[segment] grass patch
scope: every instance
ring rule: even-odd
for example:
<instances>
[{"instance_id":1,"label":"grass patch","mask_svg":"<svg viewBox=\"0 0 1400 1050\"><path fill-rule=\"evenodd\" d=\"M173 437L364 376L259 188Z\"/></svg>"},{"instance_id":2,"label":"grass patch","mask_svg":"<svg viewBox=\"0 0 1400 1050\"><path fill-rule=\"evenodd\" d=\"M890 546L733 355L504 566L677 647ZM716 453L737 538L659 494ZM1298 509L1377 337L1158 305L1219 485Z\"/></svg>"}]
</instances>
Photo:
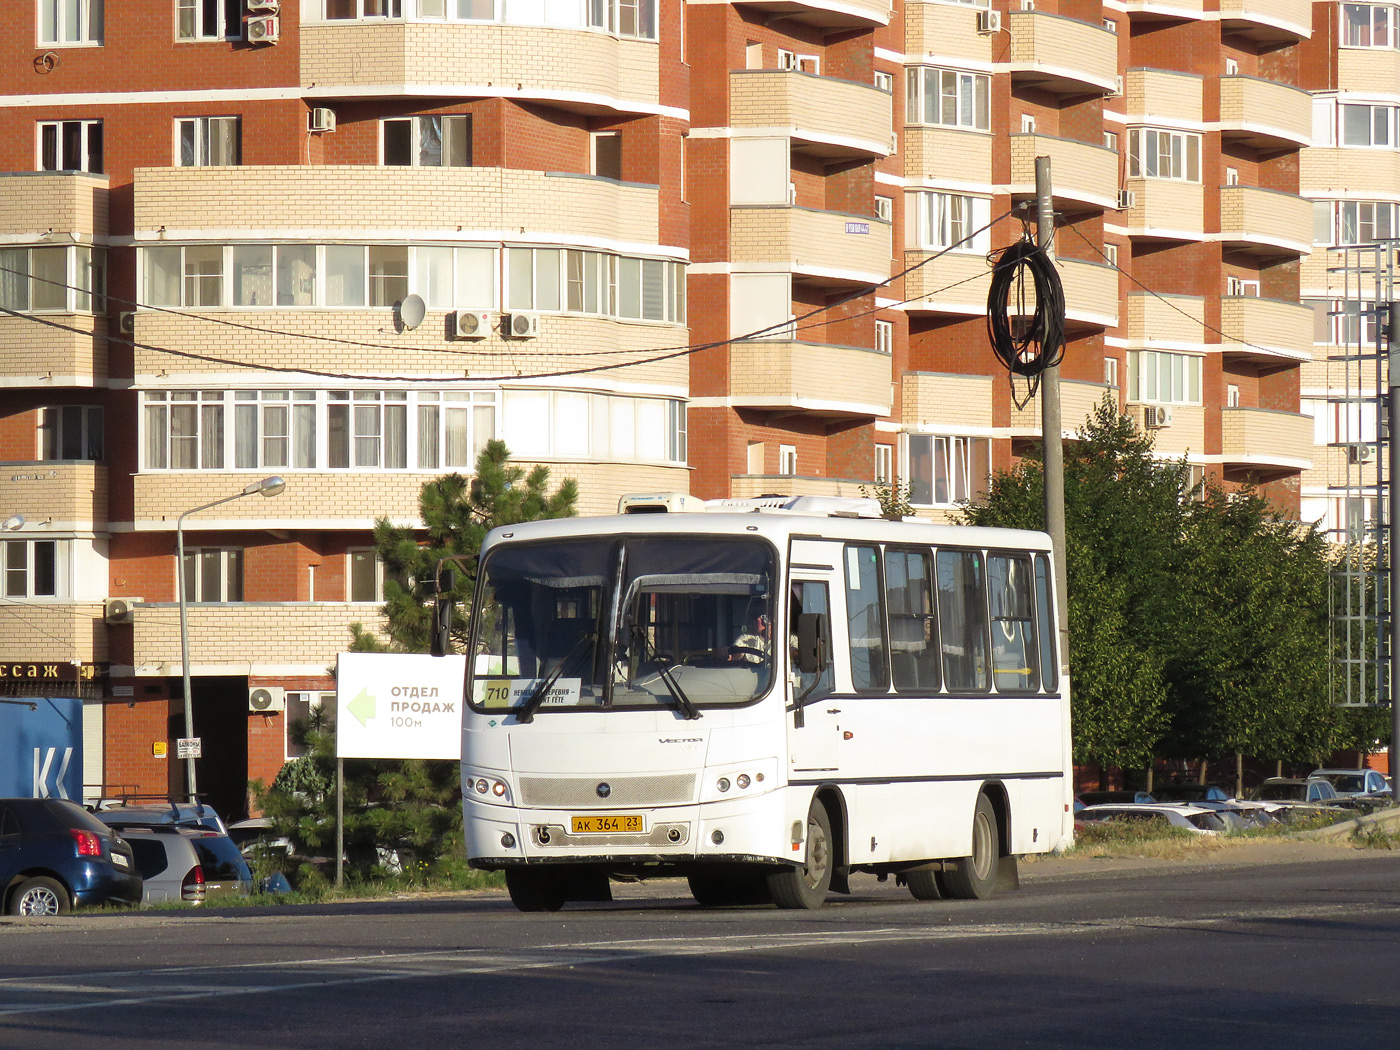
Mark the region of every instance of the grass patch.
<instances>
[{"instance_id":1,"label":"grass patch","mask_svg":"<svg viewBox=\"0 0 1400 1050\"><path fill-rule=\"evenodd\" d=\"M1084 827L1076 831L1075 845L1058 855L1069 858L1129 858L1176 859L1204 854L1222 847L1225 836L1196 834L1181 828L1126 821L1109 821L1102 824Z\"/></svg>"},{"instance_id":2,"label":"grass patch","mask_svg":"<svg viewBox=\"0 0 1400 1050\"><path fill-rule=\"evenodd\" d=\"M1374 823L1361 824L1351 833L1350 841L1356 848L1393 850L1400 849L1400 831L1393 828L1386 828Z\"/></svg>"}]
</instances>

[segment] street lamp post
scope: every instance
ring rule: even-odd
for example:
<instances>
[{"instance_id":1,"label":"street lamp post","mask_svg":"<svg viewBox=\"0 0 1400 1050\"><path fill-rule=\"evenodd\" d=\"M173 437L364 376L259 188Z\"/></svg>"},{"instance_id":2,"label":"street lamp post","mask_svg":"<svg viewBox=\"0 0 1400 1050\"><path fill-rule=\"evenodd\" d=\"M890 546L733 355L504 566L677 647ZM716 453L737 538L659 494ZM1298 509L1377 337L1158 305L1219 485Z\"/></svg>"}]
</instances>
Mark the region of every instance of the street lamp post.
<instances>
[{"instance_id":1,"label":"street lamp post","mask_svg":"<svg viewBox=\"0 0 1400 1050\"><path fill-rule=\"evenodd\" d=\"M187 510L179 515L176 528L177 542L177 583L182 669L185 737L193 738L192 698L188 628L185 558L183 528L185 518L192 514L254 494L273 497L285 490L285 480L274 475L249 484L236 494ZM192 803L196 801L196 781L195 758L191 755L186 758L187 792Z\"/></svg>"}]
</instances>

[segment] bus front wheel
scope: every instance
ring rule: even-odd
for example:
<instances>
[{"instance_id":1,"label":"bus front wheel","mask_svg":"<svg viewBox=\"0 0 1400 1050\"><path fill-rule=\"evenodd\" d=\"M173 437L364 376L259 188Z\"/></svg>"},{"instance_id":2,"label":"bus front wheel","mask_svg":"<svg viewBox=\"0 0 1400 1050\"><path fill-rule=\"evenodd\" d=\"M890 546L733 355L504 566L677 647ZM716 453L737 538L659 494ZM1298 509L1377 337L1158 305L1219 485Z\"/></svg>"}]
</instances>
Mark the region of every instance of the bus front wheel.
<instances>
[{"instance_id":1,"label":"bus front wheel","mask_svg":"<svg viewBox=\"0 0 1400 1050\"><path fill-rule=\"evenodd\" d=\"M553 872L546 869L520 868L510 867L505 872L507 889L512 902L521 912L551 912L560 910L566 899L566 889L564 881Z\"/></svg>"},{"instance_id":2,"label":"bus front wheel","mask_svg":"<svg viewBox=\"0 0 1400 1050\"><path fill-rule=\"evenodd\" d=\"M772 874L766 878L774 903L781 909L814 909L823 906L831 885L835 852L829 818L821 802L813 800L807 819L807 843L806 860L802 867Z\"/></svg>"},{"instance_id":3,"label":"bus front wheel","mask_svg":"<svg viewBox=\"0 0 1400 1050\"><path fill-rule=\"evenodd\" d=\"M957 899L986 899L992 895L997 881L1000 857L998 820L991 803L985 795L979 795L974 813L972 832L972 854L952 862L942 874L941 884L948 896Z\"/></svg>"}]
</instances>

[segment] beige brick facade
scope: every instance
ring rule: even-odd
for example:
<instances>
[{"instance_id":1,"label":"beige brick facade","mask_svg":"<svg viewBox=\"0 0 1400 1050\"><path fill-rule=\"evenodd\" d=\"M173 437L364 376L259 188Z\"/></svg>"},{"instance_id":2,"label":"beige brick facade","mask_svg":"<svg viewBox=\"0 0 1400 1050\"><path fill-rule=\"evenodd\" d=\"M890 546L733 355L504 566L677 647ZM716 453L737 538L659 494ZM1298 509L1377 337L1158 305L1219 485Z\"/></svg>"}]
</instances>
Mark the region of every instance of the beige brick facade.
<instances>
[{"instance_id":1,"label":"beige brick facade","mask_svg":"<svg viewBox=\"0 0 1400 1050\"><path fill-rule=\"evenodd\" d=\"M892 400L892 363L889 355L864 348L801 342L756 340L733 343L730 347L730 396L747 405L772 409L804 407L826 411L844 404L852 414L888 415Z\"/></svg>"},{"instance_id":2,"label":"beige brick facade","mask_svg":"<svg viewBox=\"0 0 1400 1050\"><path fill-rule=\"evenodd\" d=\"M1125 105L1130 119L1151 123L1154 119L1187 122L1199 122L1203 120L1204 79L1197 74L1153 68L1130 68L1125 75Z\"/></svg>"},{"instance_id":3,"label":"beige brick facade","mask_svg":"<svg viewBox=\"0 0 1400 1050\"><path fill-rule=\"evenodd\" d=\"M1313 422L1310 417L1296 413L1276 411L1257 408L1227 408L1221 408L1222 453L1227 462L1243 465L1255 464L1310 465L1313 453Z\"/></svg>"},{"instance_id":4,"label":"beige brick facade","mask_svg":"<svg viewBox=\"0 0 1400 1050\"><path fill-rule=\"evenodd\" d=\"M1172 405L1172 425L1146 431L1153 441L1154 452L1158 455L1179 458L1187 456L1197 460L1206 452L1205 433L1205 408L1198 405ZM1128 405L1128 412L1142 428L1144 405Z\"/></svg>"},{"instance_id":5,"label":"beige brick facade","mask_svg":"<svg viewBox=\"0 0 1400 1050\"><path fill-rule=\"evenodd\" d=\"M1400 184L1400 154L1394 150L1360 148L1350 149L1314 147L1300 152L1300 193L1309 197L1394 196L1394 187Z\"/></svg>"},{"instance_id":6,"label":"beige brick facade","mask_svg":"<svg viewBox=\"0 0 1400 1050\"><path fill-rule=\"evenodd\" d=\"M1313 318L1311 309L1298 303L1254 297L1226 296L1221 299L1222 350L1254 355L1271 352L1296 359L1304 359L1312 355Z\"/></svg>"},{"instance_id":7,"label":"beige brick facade","mask_svg":"<svg viewBox=\"0 0 1400 1050\"><path fill-rule=\"evenodd\" d=\"M1107 327L1116 327L1118 322L1118 271L1108 264L1061 257L1057 261L1066 303L1066 314L1069 319L1083 321Z\"/></svg>"},{"instance_id":8,"label":"beige brick facade","mask_svg":"<svg viewBox=\"0 0 1400 1050\"><path fill-rule=\"evenodd\" d=\"M996 55L998 41L992 35L977 33L977 8L936 2L928 3L915 1L904 4L907 58L911 63L938 57L954 57L990 63Z\"/></svg>"},{"instance_id":9,"label":"beige brick facade","mask_svg":"<svg viewBox=\"0 0 1400 1050\"><path fill-rule=\"evenodd\" d=\"M1275 35L1282 39L1293 39L1293 31L1310 32L1312 23L1312 5L1310 0L1220 0L1219 8L1221 20L1227 23L1240 23L1257 33L1261 29L1275 27L1286 28L1289 32Z\"/></svg>"},{"instance_id":10,"label":"beige brick facade","mask_svg":"<svg viewBox=\"0 0 1400 1050\"><path fill-rule=\"evenodd\" d=\"M5 661L53 661L102 662L108 659L107 629L101 603L7 601L3 632L3 651Z\"/></svg>"},{"instance_id":11,"label":"beige brick facade","mask_svg":"<svg viewBox=\"0 0 1400 1050\"><path fill-rule=\"evenodd\" d=\"M57 234L77 234L84 241L107 237L108 233L108 181L106 177L71 172L59 173L12 172L0 174L0 236L34 234L33 243L40 243L40 236L52 231Z\"/></svg>"},{"instance_id":12,"label":"beige brick facade","mask_svg":"<svg viewBox=\"0 0 1400 1050\"><path fill-rule=\"evenodd\" d=\"M991 396L993 381L990 376L920 372L905 372L901 381L902 405L902 419L906 427L916 429L922 424L934 423L959 428L988 428L992 425Z\"/></svg>"},{"instance_id":13,"label":"beige brick facade","mask_svg":"<svg viewBox=\"0 0 1400 1050\"><path fill-rule=\"evenodd\" d=\"M1195 346L1205 341L1204 317L1205 301L1202 297L1175 295L1163 295L1134 291L1128 293L1126 300L1127 324L1127 336L1130 346L1147 350L1155 343Z\"/></svg>"},{"instance_id":14,"label":"beige brick facade","mask_svg":"<svg viewBox=\"0 0 1400 1050\"><path fill-rule=\"evenodd\" d=\"M910 312L931 311L980 315L985 313L991 277L991 272L984 255L964 252L948 252L907 274L904 279L904 298L910 301L905 305ZM912 267L930 258L931 252L905 252L905 267Z\"/></svg>"},{"instance_id":15,"label":"beige brick facade","mask_svg":"<svg viewBox=\"0 0 1400 1050\"><path fill-rule=\"evenodd\" d=\"M746 264L771 263L794 272L828 275L849 275L854 279L881 280L888 275L892 246L891 224L871 217L782 205L732 206L730 212L730 240L734 262Z\"/></svg>"},{"instance_id":16,"label":"beige brick facade","mask_svg":"<svg viewBox=\"0 0 1400 1050\"><path fill-rule=\"evenodd\" d=\"M1310 251L1312 239L1312 206L1309 200L1300 196L1252 186L1237 185L1220 187L1221 215L1221 233L1227 242L1284 246Z\"/></svg>"},{"instance_id":17,"label":"beige brick facade","mask_svg":"<svg viewBox=\"0 0 1400 1050\"><path fill-rule=\"evenodd\" d=\"M881 154L893 152L888 136L880 136L877 131L891 127L891 95L875 86L827 76L820 76L796 70L755 69L730 71L730 119L732 128L790 129L795 141L825 142L859 139Z\"/></svg>"},{"instance_id":18,"label":"beige brick facade","mask_svg":"<svg viewBox=\"0 0 1400 1050\"><path fill-rule=\"evenodd\" d=\"M266 603L190 604L187 608L191 674L210 673L208 665L215 665L226 673L257 673L258 665L314 665L333 668L338 653L345 651L351 640L350 624L357 623L372 631L382 631L383 620L375 603L276 602ZM132 628L134 663L140 673L172 676L182 674L178 602L136 603Z\"/></svg>"},{"instance_id":19,"label":"beige brick facade","mask_svg":"<svg viewBox=\"0 0 1400 1050\"><path fill-rule=\"evenodd\" d=\"M1311 97L1309 93L1289 85L1254 77L1237 75L1222 77L1220 81L1220 104L1222 129L1227 132L1262 132L1300 145L1310 143L1312 132Z\"/></svg>"},{"instance_id":20,"label":"beige brick facade","mask_svg":"<svg viewBox=\"0 0 1400 1050\"><path fill-rule=\"evenodd\" d=\"M64 327L41 324L24 317L0 315L0 386L27 386L36 385L88 387L101 384L107 379L107 361L106 318L88 314L43 314L43 319Z\"/></svg>"},{"instance_id":21,"label":"beige brick facade","mask_svg":"<svg viewBox=\"0 0 1400 1050\"><path fill-rule=\"evenodd\" d=\"M91 530L105 525L108 511L108 467L106 463L57 461L53 462L0 462L0 505L7 515L17 513L36 523L51 517L50 528Z\"/></svg>"},{"instance_id":22,"label":"beige brick facade","mask_svg":"<svg viewBox=\"0 0 1400 1050\"><path fill-rule=\"evenodd\" d=\"M1061 382L1061 415L1063 431L1067 434L1077 432L1082 425L1093 413L1106 394L1113 392L1116 400L1116 389L1105 384L1071 380ZM1011 422L1012 430L1040 435L1042 426L1042 399L1039 391L1023 409L1012 405Z\"/></svg>"},{"instance_id":23,"label":"beige brick facade","mask_svg":"<svg viewBox=\"0 0 1400 1050\"><path fill-rule=\"evenodd\" d=\"M905 130L903 158L905 177L909 179L952 180L963 183L990 183L994 182L992 168L993 137L985 132L933 127L910 127Z\"/></svg>"},{"instance_id":24,"label":"beige brick facade","mask_svg":"<svg viewBox=\"0 0 1400 1050\"><path fill-rule=\"evenodd\" d=\"M1112 88L1118 78L1118 37L1101 26L1042 11L1012 11L1007 16L1010 34L1010 60L1013 74L1029 73L1087 85Z\"/></svg>"},{"instance_id":25,"label":"beige brick facade","mask_svg":"<svg viewBox=\"0 0 1400 1050\"><path fill-rule=\"evenodd\" d=\"M1011 181L1014 187L1035 187L1035 157L1047 156L1051 157L1054 196L1103 208L1117 207L1119 156L1117 152L1095 144L1040 134L1011 134L1010 138L1011 158Z\"/></svg>"},{"instance_id":26,"label":"beige brick facade","mask_svg":"<svg viewBox=\"0 0 1400 1050\"><path fill-rule=\"evenodd\" d=\"M870 493L874 486L872 482L846 479L785 475L734 475L731 479L732 498L751 498L770 495L794 496L817 495L857 498Z\"/></svg>"},{"instance_id":27,"label":"beige brick facade","mask_svg":"<svg viewBox=\"0 0 1400 1050\"><path fill-rule=\"evenodd\" d=\"M1205 188L1199 183L1165 179L1128 178L1124 184L1133 195L1133 207L1127 210L1127 226L1135 232L1141 230L1145 235L1166 233L1185 238L1204 238L1204 210Z\"/></svg>"}]
</instances>

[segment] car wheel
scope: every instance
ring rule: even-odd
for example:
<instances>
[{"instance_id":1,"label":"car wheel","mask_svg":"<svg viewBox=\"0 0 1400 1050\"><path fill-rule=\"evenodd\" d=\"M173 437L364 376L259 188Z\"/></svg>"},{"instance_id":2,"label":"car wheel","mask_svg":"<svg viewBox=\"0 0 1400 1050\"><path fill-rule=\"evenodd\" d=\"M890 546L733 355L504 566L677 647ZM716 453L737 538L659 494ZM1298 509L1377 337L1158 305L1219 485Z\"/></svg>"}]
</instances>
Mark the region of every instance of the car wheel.
<instances>
[{"instance_id":1,"label":"car wheel","mask_svg":"<svg viewBox=\"0 0 1400 1050\"><path fill-rule=\"evenodd\" d=\"M11 896L9 910L11 914L28 916L49 915L59 915L69 910L69 901L67 892L63 886L55 880L47 877L36 877L27 880L20 884Z\"/></svg>"},{"instance_id":2,"label":"car wheel","mask_svg":"<svg viewBox=\"0 0 1400 1050\"><path fill-rule=\"evenodd\" d=\"M829 819L825 808L819 800L813 800L807 820L807 846L804 866L767 876L767 882L774 903L781 909L814 909L823 906L830 888L835 860L833 838Z\"/></svg>"}]
</instances>

